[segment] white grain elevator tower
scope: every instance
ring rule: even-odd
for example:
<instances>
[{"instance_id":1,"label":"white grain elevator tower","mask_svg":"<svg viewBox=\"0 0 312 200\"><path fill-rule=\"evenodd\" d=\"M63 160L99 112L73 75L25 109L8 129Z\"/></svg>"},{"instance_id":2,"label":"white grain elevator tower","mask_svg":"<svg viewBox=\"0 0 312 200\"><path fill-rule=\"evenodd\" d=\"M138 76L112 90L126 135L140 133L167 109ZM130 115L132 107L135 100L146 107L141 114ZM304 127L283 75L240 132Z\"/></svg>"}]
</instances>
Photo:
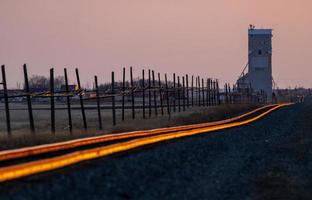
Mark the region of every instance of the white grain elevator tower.
<instances>
[{"instance_id":1,"label":"white grain elevator tower","mask_svg":"<svg viewBox=\"0 0 312 200\"><path fill-rule=\"evenodd\" d=\"M250 84L253 89L254 93L262 91L266 94L268 103L272 101L272 29L257 29L251 24L248 33L248 73L239 79L238 83Z\"/></svg>"}]
</instances>

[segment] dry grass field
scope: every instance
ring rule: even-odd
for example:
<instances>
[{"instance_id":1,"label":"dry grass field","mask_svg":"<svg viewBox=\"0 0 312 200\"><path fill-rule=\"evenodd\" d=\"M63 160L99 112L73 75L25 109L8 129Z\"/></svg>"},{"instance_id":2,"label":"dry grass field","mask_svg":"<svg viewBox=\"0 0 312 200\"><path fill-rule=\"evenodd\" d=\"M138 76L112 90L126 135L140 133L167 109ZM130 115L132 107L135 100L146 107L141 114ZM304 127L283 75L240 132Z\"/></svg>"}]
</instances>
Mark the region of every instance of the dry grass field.
<instances>
[{"instance_id":1,"label":"dry grass field","mask_svg":"<svg viewBox=\"0 0 312 200\"><path fill-rule=\"evenodd\" d=\"M81 112L78 108L72 110L73 125L74 129L72 133L69 132L67 123L68 123L67 109L56 110L56 133L52 134L50 131L50 110L40 110L49 105L32 105L36 109L33 111L35 120L36 132L32 134L29 130L28 114L26 109L26 105L16 104L11 104L11 113L12 133L9 137L6 132L5 115L2 104L0 106L1 110L0 117L0 149L10 149L20 147L36 145L68 140L70 139L86 137L111 133L123 132L137 130L146 130L155 128L175 126L213 121L225 119L251 110L261 105L246 105L242 104L238 105L226 105L207 107L198 107L190 108L185 111L172 113L169 119L169 115L160 116L160 109L157 116L154 115L154 110L152 110L152 117L148 118L148 110L146 110L147 119L142 119L142 111L136 110L136 119L131 119L131 111L129 108L125 113L125 121L121 121L121 111L117 108L117 126L112 126L112 113L110 109L101 109L102 116L103 130L97 130L98 123L97 110L95 109L90 109L86 110L86 114L88 125L88 131L83 131ZM64 105L58 104L57 108L63 107Z\"/></svg>"}]
</instances>

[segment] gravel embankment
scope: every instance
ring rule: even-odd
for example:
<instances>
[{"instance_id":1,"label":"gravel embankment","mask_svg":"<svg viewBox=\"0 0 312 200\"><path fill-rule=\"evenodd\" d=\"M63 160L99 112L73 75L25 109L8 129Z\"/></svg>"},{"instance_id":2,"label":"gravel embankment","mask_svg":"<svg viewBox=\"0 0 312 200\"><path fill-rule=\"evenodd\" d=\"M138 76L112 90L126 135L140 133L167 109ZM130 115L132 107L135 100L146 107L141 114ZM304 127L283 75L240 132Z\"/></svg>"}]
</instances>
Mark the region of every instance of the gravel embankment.
<instances>
[{"instance_id":1,"label":"gravel embankment","mask_svg":"<svg viewBox=\"0 0 312 200\"><path fill-rule=\"evenodd\" d=\"M63 169L10 182L0 184L0 199L46 199L133 199L264 199L312 199L312 101L306 101L305 103L296 105L278 110L261 120L246 126L162 143L101 159L90 161Z\"/></svg>"}]
</instances>

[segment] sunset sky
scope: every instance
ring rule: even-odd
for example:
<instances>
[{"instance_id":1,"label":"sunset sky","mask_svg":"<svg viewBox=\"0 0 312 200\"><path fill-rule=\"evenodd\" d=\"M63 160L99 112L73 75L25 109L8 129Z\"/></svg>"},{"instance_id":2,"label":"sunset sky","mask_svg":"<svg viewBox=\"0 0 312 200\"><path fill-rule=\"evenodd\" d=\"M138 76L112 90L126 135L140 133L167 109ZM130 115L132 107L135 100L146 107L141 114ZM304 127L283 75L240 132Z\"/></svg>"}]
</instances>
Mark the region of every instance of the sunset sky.
<instances>
[{"instance_id":1,"label":"sunset sky","mask_svg":"<svg viewBox=\"0 0 312 200\"><path fill-rule=\"evenodd\" d=\"M249 24L253 24L260 28L273 28L273 76L279 87L298 86L312 87L312 0L130 0L48 0L0 0L0 64L6 64L10 88L15 87L16 82L23 82L22 75L22 64L27 63L29 67L29 73L47 75L50 67L55 67L56 73L61 74L65 66L69 68L72 82L75 67L79 68L83 77L83 83L92 85L93 76L98 74L100 82L108 81L112 70L116 72L120 80L122 67L133 66L136 76L140 75L143 68L150 68L162 73L171 73L176 72L180 75L189 74L218 78L223 82L235 82L247 61L247 32Z\"/></svg>"}]
</instances>

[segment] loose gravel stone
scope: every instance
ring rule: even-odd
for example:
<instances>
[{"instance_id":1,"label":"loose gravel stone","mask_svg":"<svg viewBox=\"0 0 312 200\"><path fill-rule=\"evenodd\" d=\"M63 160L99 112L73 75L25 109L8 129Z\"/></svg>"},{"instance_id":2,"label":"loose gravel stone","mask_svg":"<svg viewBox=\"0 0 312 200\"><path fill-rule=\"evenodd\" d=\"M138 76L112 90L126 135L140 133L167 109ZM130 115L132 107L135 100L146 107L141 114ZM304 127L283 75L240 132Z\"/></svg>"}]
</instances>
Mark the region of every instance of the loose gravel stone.
<instances>
[{"instance_id":1,"label":"loose gravel stone","mask_svg":"<svg viewBox=\"0 0 312 200\"><path fill-rule=\"evenodd\" d=\"M52 199L157 199L232 199L236 200L247 199L312 199L312 101L308 99L305 103L283 108L256 122L242 127L164 142L112 156L86 162L51 172L28 177L0 185L0 199L43 199L47 200Z\"/></svg>"}]
</instances>

